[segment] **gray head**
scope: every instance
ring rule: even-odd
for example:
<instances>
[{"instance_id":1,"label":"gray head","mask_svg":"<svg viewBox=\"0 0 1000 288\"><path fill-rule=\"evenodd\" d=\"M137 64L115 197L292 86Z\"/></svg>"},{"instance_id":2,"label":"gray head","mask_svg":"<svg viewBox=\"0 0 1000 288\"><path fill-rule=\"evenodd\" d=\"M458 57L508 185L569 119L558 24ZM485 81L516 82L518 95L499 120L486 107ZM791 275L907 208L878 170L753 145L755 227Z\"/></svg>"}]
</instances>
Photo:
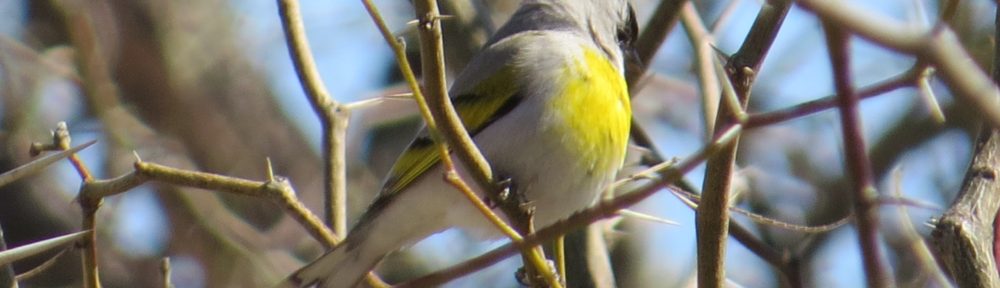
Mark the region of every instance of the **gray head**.
<instances>
[{"instance_id":1,"label":"gray head","mask_svg":"<svg viewBox=\"0 0 1000 288\"><path fill-rule=\"evenodd\" d=\"M636 37L638 30L633 9L627 0L524 0L521 6L504 26L500 28L487 44L489 45L511 35L526 31L539 30L557 30L578 33L582 36L592 38L599 48L603 50L610 59L621 67L625 58L634 56L632 44Z\"/></svg>"}]
</instances>

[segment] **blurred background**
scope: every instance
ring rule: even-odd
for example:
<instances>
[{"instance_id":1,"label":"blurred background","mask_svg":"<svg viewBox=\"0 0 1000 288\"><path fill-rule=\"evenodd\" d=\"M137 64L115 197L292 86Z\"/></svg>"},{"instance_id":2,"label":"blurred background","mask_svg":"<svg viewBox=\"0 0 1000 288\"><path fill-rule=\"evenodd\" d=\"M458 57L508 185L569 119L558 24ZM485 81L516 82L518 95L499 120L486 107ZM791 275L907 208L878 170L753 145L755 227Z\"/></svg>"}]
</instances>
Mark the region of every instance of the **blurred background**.
<instances>
[{"instance_id":1,"label":"blurred background","mask_svg":"<svg viewBox=\"0 0 1000 288\"><path fill-rule=\"evenodd\" d=\"M319 157L320 127L292 68L274 0L131 1L119 0L0 0L0 172L28 163L30 142L45 142L58 121L68 122L75 144L98 139L98 143L81 154L99 178L111 178L131 171L134 150L146 161L257 180L265 178L265 158L270 157L276 174L287 176L310 208L321 215L322 165ZM102 283L107 287L158 287L160 258L171 258L173 282L179 287L267 287L322 252L322 248L274 204L264 200L154 183L106 199L99 213L98 244ZM921 203L903 213L898 205L884 205L880 210L883 247L900 287L941 287L941 271L927 268L910 244L928 238L927 220L942 213L957 193L968 162L979 119L974 112L934 79L930 83L948 121L935 122L915 89L904 88L862 102L864 131L880 193ZM835 109L747 132L739 148L739 207L797 225L830 224L849 215L849 183L845 177L839 120ZM302 1L303 20L323 79L336 101L347 102L406 92L391 53L359 1ZM671 225L628 217L600 224L619 287L692 287L695 279L694 212L665 191L631 209L678 223ZM692 45L679 23L657 54L633 101L636 117L665 157L684 158L706 143L705 125ZM793 6L760 72L751 97L751 112L768 111L831 95L834 87L822 29L814 16ZM69 165L61 162L39 175L0 188L0 226L8 246L18 246L80 229L81 213L73 200L81 182ZM411 101L390 101L354 112L348 138L350 224L373 197L385 172L418 126ZM861 287L865 283L855 230L850 224L827 233L811 234L754 223L734 213L759 239L797 259L807 287ZM444 13L459 16L444 22L448 70L456 74L492 31L515 9L518 1L488 0L441 0ZM388 258L379 270L391 284L459 262L504 243L471 242L460 231L447 231ZM693 3L724 54L736 52L761 6L760 0L707 1ZM992 48L994 1L961 1L956 16L946 24L956 31L969 54L987 71ZM916 60L855 38L851 47L855 87L863 87L905 72ZM778 287L785 285L776 271L735 241L730 241L726 275L740 287ZM885 0L881 1L843 1L919 28L936 24L941 1ZM72 251L60 257L53 268L22 282L22 287L78 287L81 282L79 252ZM478 273L449 283L449 287L518 287L512 274L521 261L515 257ZM375 0L392 29L415 49L416 39L407 23L414 15L408 1ZM641 23L647 23L658 0L633 0ZM49 259L51 254L14 263L15 272L23 273ZM702 186L704 171L700 168L685 176L696 187Z\"/></svg>"}]
</instances>

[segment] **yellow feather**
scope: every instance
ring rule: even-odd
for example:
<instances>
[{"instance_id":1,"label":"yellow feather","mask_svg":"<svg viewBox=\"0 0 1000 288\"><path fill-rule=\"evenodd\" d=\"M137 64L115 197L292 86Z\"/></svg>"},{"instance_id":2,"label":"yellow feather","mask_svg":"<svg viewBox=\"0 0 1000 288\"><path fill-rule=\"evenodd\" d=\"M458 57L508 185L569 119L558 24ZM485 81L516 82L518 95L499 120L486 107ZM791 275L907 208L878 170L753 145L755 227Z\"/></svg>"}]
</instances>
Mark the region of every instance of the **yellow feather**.
<instances>
[{"instance_id":1,"label":"yellow feather","mask_svg":"<svg viewBox=\"0 0 1000 288\"><path fill-rule=\"evenodd\" d=\"M576 147L575 155L579 155L591 167L583 167L590 170L599 169L619 169L623 163L629 134L631 114L627 85L621 74L602 52L585 46L582 59L577 60L576 65L569 66L563 74L565 86L562 96L554 97L550 105L556 119L560 119L561 125L554 126L556 135L565 135L562 141L573 141L565 147Z\"/></svg>"}]
</instances>

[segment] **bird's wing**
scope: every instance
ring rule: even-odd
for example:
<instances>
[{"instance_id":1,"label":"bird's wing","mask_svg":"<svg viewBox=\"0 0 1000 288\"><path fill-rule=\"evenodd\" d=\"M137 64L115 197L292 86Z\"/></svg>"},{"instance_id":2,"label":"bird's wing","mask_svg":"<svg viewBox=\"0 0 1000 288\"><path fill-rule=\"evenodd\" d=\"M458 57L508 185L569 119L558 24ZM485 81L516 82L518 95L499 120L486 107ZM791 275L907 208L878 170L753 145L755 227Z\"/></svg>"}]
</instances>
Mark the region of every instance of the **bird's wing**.
<instances>
[{"instance_id":1,"label":"bird's wing","mask_svg":"<svg viewBox=\"0 0 1000 288\"><path fill-rule=\"evenodd\" d=\"M517 72L512 66L505 66L492 75L472 86L471 91L462 93L453 98L453 103L458 114L470 135L474 136L494 122L508 113L521 102L522 98L518 92L518 87L516 78ZM380 198L390 196L403 190L421 175L440 161L440 150L434 147L434 142L425 128L411 143L392 167L383 188Z\"/></svg>"}]
</instances>

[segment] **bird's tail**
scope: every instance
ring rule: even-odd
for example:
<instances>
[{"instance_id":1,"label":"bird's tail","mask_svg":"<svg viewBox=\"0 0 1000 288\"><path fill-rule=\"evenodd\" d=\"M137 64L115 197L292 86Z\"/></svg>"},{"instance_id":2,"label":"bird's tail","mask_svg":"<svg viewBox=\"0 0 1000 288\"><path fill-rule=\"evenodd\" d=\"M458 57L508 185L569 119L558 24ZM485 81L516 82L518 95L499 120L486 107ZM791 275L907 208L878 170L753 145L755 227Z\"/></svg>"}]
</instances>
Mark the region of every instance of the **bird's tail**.
<instances>
[{"instance_id":1,"label":"bird's tail","mask_svg":"<svg viewBox=\"0 0 1000 288\"><path fill-rule=\"evenodd\" d=\"M408 246L429 235L448 227L434 221L409 221L396 219L413 219L412 215L418 219L441 219L447 209L416 209L416 212L392 206L382 211L381 215L369 218L358 225L349 233L344 241L321 257L297 271L281 282L277 287L284 288L312 287L335 288L353 288L388 254L402 247Z\"/></svg>"},{"instance_id":2,"label":"bird's tail","mask_svg":"<svg viewBox=\"0 0 1000 288\"><path fill-rule=\"evenodd\" d=\"M375 251L362 251L367 249L360 249L349 242L344 242L315 261L301 268L284 280L276 287L287 288L309 287L342 288L355 287L360 281L385 255L388 251L372 253L365 253Z\"/></svg>"}]
</instances>

